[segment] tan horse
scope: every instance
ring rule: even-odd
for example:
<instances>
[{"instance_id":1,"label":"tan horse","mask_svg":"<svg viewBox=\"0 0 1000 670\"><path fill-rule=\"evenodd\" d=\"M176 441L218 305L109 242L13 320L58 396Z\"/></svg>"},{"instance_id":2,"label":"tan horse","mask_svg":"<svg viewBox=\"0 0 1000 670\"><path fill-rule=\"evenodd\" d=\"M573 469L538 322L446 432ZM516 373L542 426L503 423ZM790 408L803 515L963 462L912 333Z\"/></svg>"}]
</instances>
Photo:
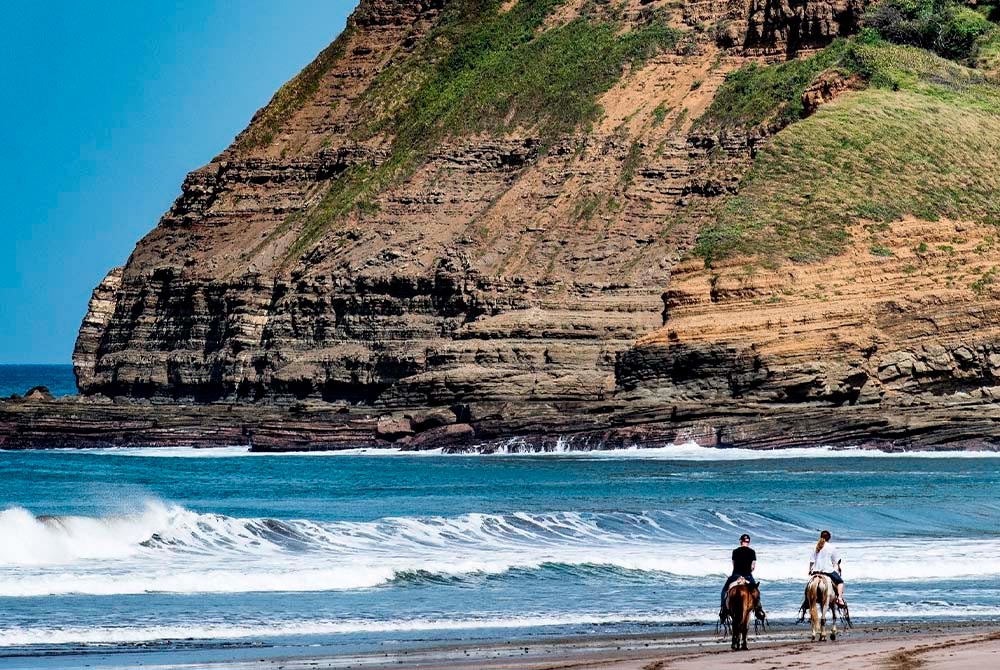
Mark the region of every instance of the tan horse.
<instances>
[{"instance_id":1,"label":"tan horse","mask_svg":"<svg viewBox=\"0 0 1000 670\"><path fill-rule=\"evenodd\" d=\"M827 611L832 615L832 629L830 635L830 640L835 642L838 631L837 624L838 608L846 626L851 627L849 612L846 605L840 607L836 606L837 594L837 589L830 577L816 572L810 579L805 588L805 598L800 613L800 623L804 620L805 615L808 610L811 623L811 641L826 641L826 635L825 628Z\"/></svg>"},{"instance_id":2,"label":"tan horse","mask_svg":"<svg viewBox=\"0 0 1000 670\"><path fill-rule=\"evenodd\" d=\"M763 610L760 605L760 595L758 587L740 579L731 586L726 599L727 623L732 632L731 647L732 651L743 650L748 650L747 639L750 617L752 613L757 613L757 623L764 623L766 619Z\"/></svg>"}]
</instances>

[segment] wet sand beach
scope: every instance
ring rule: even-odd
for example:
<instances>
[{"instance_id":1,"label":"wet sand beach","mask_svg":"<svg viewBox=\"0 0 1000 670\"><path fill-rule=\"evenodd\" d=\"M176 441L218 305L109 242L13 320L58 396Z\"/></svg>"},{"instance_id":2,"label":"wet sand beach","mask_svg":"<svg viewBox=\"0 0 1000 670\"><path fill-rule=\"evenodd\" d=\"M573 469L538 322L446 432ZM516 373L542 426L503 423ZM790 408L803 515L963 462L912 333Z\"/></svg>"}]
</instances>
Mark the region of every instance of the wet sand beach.
<instances>
[{"instance_id":1,"label":"wet sand beach","mask_svg":"<svg viewBox=\"0 0 1000 670\"><path fill-rule=\"evenodd\" d=\"M708 670L731 668L774 670L810 667L830 661L840 670L983 670L1000 666L1000 625L977 623L932 623L884 625L858 628L844 633L834 642L811 643L807 626L774 628L766 634L750 637L749 651L731 652L727 641L714 634L702 632L667 635L594 638L570 638L542 643L512 641L502 645L453 646L396 654L385 653L350 657L275 659L257 666L289 670L322 669L485 670Z\"/></svg>"}]
</instances>

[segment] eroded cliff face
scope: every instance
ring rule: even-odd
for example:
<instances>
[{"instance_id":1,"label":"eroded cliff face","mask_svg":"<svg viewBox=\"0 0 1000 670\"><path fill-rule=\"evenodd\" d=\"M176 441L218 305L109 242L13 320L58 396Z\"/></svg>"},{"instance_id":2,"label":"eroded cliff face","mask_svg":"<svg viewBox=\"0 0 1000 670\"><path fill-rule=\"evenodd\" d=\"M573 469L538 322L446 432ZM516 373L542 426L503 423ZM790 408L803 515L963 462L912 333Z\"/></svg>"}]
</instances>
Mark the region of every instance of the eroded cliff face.
<instances>
[{"instance_id":1,"label":"eroded cliff face","mask_svg":"<svg viewBox=\"0 0 1000 670\"><path fill-rule=\"evenodd\" d=\"M898 221L882 241L892 256L874 256L865 237L851 252L819 264L749 270L740 259L711 269L687 258L700 226L718 202L734 193L769 131L692 130L727 74L751 59L782 59L856 30L863 5L857 1L750 2L632 0L622 3L552 0L529 41L580 21L605 24L622 36L661 26L674 32L640 61L627 61L595 99L603 111L575 129L545 133L545 122L501 124L497 130L446 128L417 156L399 150L405 127L377 121L402 118L391 93L419 87L431 75L414 65L457 33L447 28L456 8L490 3L401 0L363 0L344 35L281 91L222 155L187 177L179 199L121 269L114 269L95 291L73 356L80 389L85 394L196 401L313 399L375 408L375 415L409 413L403 428L386 424L381 438L412 441L413 408L453 407L451 419L424 424L442 432L455 420L472 424L443 437L498 439L511 434L579 433L585 441L695 440L707 444L772 444L795 421L803 441L833 435L838 420L813 408L854 408L855 425L882 429L886 440L909 433L883 416L918 404L956 398L971 423L944 436L963 440L980 429L981 407L991 402L1000 372L1000 312L988 286L954 286L953 252L912 251L959 237L972 249L988 240L990 229L960 222ZM844 90L828 87L810 97L810 105L824 104ZM495 11L512 12L531 3L508 0Z\"/></svg>"},{"instance_id":2,"label":"eroded cliff face","mask_svg":"<svg viewBox=\"0 0 1000 670\"><path fill-rule=\"evenodd\" d=\"M587 128L544 138L528 126L494 134L447 134L405 176L381 185L363 204L325 222L321 234L311 235L309 217L325 205L324 196L356 168L375 169L393 157L394 128L361 134L379 94L442 22L443 2L364 1L343 36L272 100L226 152L186 178L181 196L127 262L97 289L74 356L80 389L87 394L200 400L314 397L388 405L440 404L481 399L595 399L613 391L615 355L664 322L662 295L672 267L690 243L694 221L706 202L732 188L748 155L746 146L731 146L733 170L717 159L710 170L706 149L689 142L685 134L727 72L743 62L742 50L721 51L701 21L720 21L729 8L723 3L702 3L697 30L666 2L631 2L613 10L616 30L626 31L658 21L677 33L676 45L656 51L634 71L627 63L598 101L605 112ZM602 3L552 2L541 31L582 21L612 21Z\"/></svg>"},{"instance_id":3,"label":"eroded cliff face","mask_svg":"<svg viewBox=\"0 0 1000 670\"><path fill-rule=\"evenodd\" d=\"M619 384L630 389L649 388L665 397L688 400L718 397L769 403L879 404L897 402L933 402L936 397L991 403L1000 393L1000 305L989 295L991 280L974 281L988 265L973 266L957 262L991 246L996 232L992 226L944 221L926 222L906 218L878 232L854 231L856 242L849 252L821 263L772 270L731 263L707 271L698 263L678 268L666 298L669 316L666 327L643 338L619 359ZM881 254L870 253L873 237Z\"/></svg>"}]
</instances>

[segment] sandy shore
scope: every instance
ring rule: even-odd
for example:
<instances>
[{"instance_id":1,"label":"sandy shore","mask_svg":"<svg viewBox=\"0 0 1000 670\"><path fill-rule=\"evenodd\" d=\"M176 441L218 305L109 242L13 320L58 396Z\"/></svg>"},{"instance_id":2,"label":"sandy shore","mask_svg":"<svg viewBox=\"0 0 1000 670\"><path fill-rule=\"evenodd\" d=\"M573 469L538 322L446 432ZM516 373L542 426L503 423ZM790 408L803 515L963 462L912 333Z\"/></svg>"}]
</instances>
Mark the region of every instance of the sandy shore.
<instances>
[{"instance_id":1,"label":"sandy shore","mask_svg":"<svg viewBox=\"0 0 1000 670\"><path fill-rule=\"evenodd\" d=\"M771 670L814 667L819 662L830 663L839 670L984 670L1000 667L1000 625L958 624L906 624L860 628L842 634L836 642L811 643L805 626L772 629L768 634L751 637L749 652L730 652L727 640L704 632L651 636L580 638L521 643L514 641L501 645L444 647L395 654L389 653L333 658L269 659L264 666L286 670L333 668L341 669L468 670L709 670L732 668Z\"/></svg>"}]
</instances>

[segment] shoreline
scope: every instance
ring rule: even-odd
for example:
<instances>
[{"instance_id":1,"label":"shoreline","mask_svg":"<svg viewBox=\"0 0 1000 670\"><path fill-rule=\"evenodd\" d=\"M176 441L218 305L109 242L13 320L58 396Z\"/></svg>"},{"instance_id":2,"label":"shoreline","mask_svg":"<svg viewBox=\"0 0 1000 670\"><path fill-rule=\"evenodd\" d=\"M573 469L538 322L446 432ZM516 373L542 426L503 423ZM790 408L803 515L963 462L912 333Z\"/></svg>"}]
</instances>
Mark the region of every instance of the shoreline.
<instances>
[{"instance_id":1,"label":"shoreline","mask_svg":"<svg viewBox=\"0 0 1000 670\"><path fill-rule=\"evenodd\" d=\"M671 668L690 670L754 666L770 669L805 666L803 655L815 650L825 655L836 649L836 666L843 670L893 670L994 667L1000 660L1000 625L979 622L904 623L860 626L842 633L836 642L813 643L809 639L808 623L796 626L780 625L759 636L751 635L747 652L731 652L728 640L712 633L677 632L642 635L595 637L571 637L541 642L512 640L502 645L451 645L397 654L367 654L340 658L322 657L272 660L255 667L280 667L287 670L368 668L374 670L570 670L664 670ZM936 665L940 655L957 653L963 655L961 667L954 664Z\"/></svg>"},{"instance_id":2,"label":"shoreline","mask_svg":"<svg viewBox=\"0 0 1000 670\"><path fill-rule=\"evenodd\" d=\"M761 635L750 634L748 652L731 652L727 638L705 631L683 631L629 635L573 636L541 640L512 639L504 643L453 643L408 650L339 655L293 655L198 663L154 663L160 670L201 668L209 670L403 670L702 670L754 667L773 670L807 667L819 658L834 662L840 670L979 670L1000 664L1000 622L952 621L948 622L908 622L863 625L840 633L836 642L810 642L808 623L795 626L782 624Z\"/></svg>"}]
</instances>

